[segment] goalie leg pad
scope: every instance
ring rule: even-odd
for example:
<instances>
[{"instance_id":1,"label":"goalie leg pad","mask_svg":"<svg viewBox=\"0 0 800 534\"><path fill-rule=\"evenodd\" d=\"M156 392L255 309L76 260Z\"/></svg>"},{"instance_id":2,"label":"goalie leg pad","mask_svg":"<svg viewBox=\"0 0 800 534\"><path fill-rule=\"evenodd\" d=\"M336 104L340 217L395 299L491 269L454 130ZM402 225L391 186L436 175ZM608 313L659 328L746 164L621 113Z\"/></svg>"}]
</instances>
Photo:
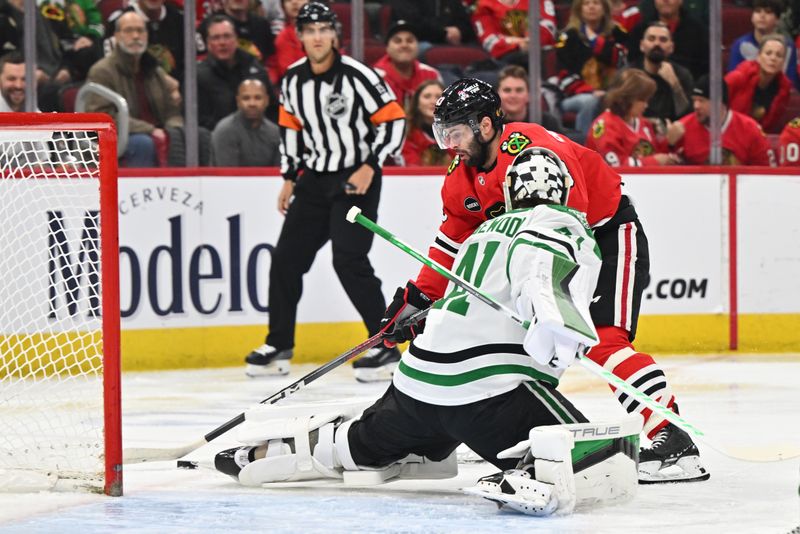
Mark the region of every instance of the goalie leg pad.
<instances>
[{"instance_id":1,"label":"goalie leg pad","mask_svg":"<svg viewBox=\"0 0 800 534\"><path fill-rule=\"evenodd\" d=\"M638 486L638 461L639 441L643 420L639 414L632 414L615 423L590 423L563 425L566 429L572 433L575 443L572 455L575 480L577 505L582 507L600 504L617 504L628 501L635 496Z\"/></svg>"},{"instance_id":2,"label":"goalie leg pad","mask_svg":"<svg viewBox=\"0 0 800 534\"><path fill-rule=\"evenodd\" d=\"M330 422L309 432L308 427L297 426L298 431L293 439L273 439L269 441L265 457L251 462L244 466L239 473L239 482L246 486L259 486L266 483L295 481L324 478L341 478L341 465L335 456L333 439L336 422Z\"/></svg>"},{"instance_id":3,"label":"goalie leg pad","mask_svg":"<svg viewBox=\"0 0 800 534\"><path fill-rule=\"evenodd\" d=\"M631 415L616 423L586 423L537 427L531 430L529 438L498 454L498 458L521 458L518 468L481 479L477 486L466 491L497 502L500 506L535 515L568 514L576 507L600 503L616 503L628 500L636 493L637 485L638 440L642 425L641 415ZM540 485L522 486L519 477L526 477L523 473L550 488L550 494L543 493ZM524 509L519 502L526 499L530 501L530 509Z\"/></svg>"}]
</instances>

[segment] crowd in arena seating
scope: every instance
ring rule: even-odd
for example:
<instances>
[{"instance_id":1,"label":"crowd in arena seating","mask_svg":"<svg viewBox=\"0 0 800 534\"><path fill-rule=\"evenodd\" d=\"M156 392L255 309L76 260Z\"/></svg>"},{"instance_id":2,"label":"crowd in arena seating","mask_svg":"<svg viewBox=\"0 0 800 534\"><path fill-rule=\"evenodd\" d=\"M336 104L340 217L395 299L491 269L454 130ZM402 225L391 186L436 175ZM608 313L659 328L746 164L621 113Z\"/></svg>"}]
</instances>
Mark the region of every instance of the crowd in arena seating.
<instances>
[{"instance_id":1,"label":"crowd in arena seating","mask_svg":"<svg viewBox=\"0 0 800 534\"><path fill-rule=\"evenodd\" d=\"M497 86L508 121L528 120L528 10L539 9L544 126L601 152L613 166L703 164L708 160L708 137L709 105L708 58L708 2L703 0L555 0L532 0L366 0L364 61L382 75L408 114L406 146L393 162L397 165L444 165L450 156L437 148L431 132L433 103L446 85L465 75L483 79ZM73 112L76 90L87 81L103 84L123 96L129 105L131 136L120 161L125 166L182 165L185 108L183 99L184 53L182 0L39 0L36 25L38 110ZM198 116L201 163L230 166L273 165L278 161L278 86L289 65L305 56L294 29L295 16L307 0L208 0L198 4L196 20ZM800 43L800 5L786 0L723 0L723 59L725 100L721 108L724 164L800 164L800 71L797 60ZM23 0L0 0L0 91L0 111L24 110ZM330 4L340 19L339 45L344 54L350 49L350 3L339 1ZM117 114L114 106L95 94L87 99L87 110ZM743 148L740 139L757 139Z\"/></svg>"}]
</instances>

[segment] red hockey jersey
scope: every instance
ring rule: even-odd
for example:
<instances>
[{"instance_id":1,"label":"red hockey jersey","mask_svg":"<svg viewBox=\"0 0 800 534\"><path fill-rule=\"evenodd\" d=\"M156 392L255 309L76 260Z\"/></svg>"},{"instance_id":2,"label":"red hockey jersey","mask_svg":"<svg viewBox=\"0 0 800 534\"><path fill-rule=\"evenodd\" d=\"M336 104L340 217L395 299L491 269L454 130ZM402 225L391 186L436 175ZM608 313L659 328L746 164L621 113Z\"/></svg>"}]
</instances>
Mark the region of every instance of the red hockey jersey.
<instances>
[{"instance_id":1,"label":"red hockey jersey","mask_svg":"<svg viewBox=\"0 0 800 534\"><path fill-rule=\"evenodd\" d=\"M779 164L782 166L800 166L800 118L795 118L786 124L779 137L780 155Z\"/></svg>"},{"instance_id":2,"label":"red hockey jersey","mask_svg":"<svg viewBox=\"0 0 800 534\"><path fill-rule=\"evenodd\" d=\"M636 119L633 125L628 124L624 119L607 109L593 122L591 130L587 137L586 146L600 153L611 167L628 166L636 167L658 165L654 154L668 152L666 143L657 139L652 123L644 118Z\"/></svg>"},{"instance_id":3,"label":"red hockey jersey","mask_svg":"<svg viewBox=\"0 0 800 534\"><path fill-rule=\"evenodd\" d=\"M729 110L722 125L722 133L723 165L774 165L775 159L762 129L755 120L739 112ZM708 163L710 151L710 133L708 128L699 122L695 113L691 113L679 120L684 125L685 133L677 145L677 150L687 164L698 165L704 165Z\"/></svg>"},{"instance_id":4,"label":"red hockey jersey","mask_svg":"<svg viewBox=\"0 0 800 534\"><path fill-rule=\"evenodd\" d=\"M528 18L529 0L512 0L511 5L498 0L479 0L472 16L472 20L480 42L484 49L495 58L499 58L508 53L518 50L518 45L507 42L505 37L526 37L528 33ZM552 0L539 0L540 8L540 41L542 46L555 44L556 28L555 8Z\"/></svg>"},{"instance_id":5,"label":"red hockey jersey","mask_svg":"<svg viewBox=\"0 0 800 534\"><path fill-rule=\"evenodd\" d=\"M502 187L507 169L517 154L527 147L543 147L553 151L562 159L572 175L574 182L569 194L568 205L585 213L590 226L598 226L611 218L617 210L621 196L621 177L605 163L598 153L573 142L536 124L522 123L510 123L505 125L501 134L497 160L491 169L484 170L468 166L456 157L449 166L441 192L443 208L442 222L435 239L428 252L428 257L448 268L452 267L454 259L461 245L481 223L505 212L504 197ZM442 297L448 281L428 267L423 267L414 283L427 295L435 300Z\"/></svg>"}]
</instances>

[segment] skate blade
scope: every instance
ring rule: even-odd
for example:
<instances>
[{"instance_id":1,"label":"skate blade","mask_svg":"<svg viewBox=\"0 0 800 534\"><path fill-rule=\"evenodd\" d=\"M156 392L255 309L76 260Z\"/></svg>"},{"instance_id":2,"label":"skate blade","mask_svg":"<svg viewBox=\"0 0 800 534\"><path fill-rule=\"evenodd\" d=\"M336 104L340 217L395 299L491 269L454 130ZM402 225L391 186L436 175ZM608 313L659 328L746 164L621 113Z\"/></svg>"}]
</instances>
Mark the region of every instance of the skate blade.
<instances>
[{"instance_id":1,"label":"skate blade","mask_svg":"<svg viewBox=\"0 0 800 534\"><path fill-rule=\"evenodd\" d=\"M280 360L276 362L273 362L267 365L261 365L247 364L245 374L249 377L254 378L268 376L284 376L289 374L290 368L290 364L288 360Z\"/></svg>"},{"instance_id":2,"label":"skate blade","mask_svg":"<svg viewBox=\"0 0 800 534\"><path fill-rule=\"evenodd\" d=\"M710 478L710 474L702 465L698 456L689 456L679 459L675 464L659 469L661 462L647 462L639 465L639 484L643 485L650 484L687 482L696 482L708 480Z\"/></svg>"},{"instance_id":3,"label":"skate blade","mask_svg":"<svg viewBox=\"0 0 800 534\"><path fill-rule=\"evenodd\" d=\"M397 362L380 367L374 368L354 368L354 376L357 381L362 383L366 383L386 381L391 381L394 372L397 367Z\"/></svg>"}]
</instances>

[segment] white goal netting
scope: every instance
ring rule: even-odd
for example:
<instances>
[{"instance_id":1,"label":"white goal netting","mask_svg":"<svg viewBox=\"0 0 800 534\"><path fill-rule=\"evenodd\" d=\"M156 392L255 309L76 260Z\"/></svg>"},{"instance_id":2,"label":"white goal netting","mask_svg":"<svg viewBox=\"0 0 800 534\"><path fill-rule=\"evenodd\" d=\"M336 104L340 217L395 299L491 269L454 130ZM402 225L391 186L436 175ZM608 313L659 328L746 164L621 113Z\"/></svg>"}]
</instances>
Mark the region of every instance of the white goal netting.
<instances>
[{"instance_id":1,"label":"white goal netting","mask_svg":"<svg viewBox=\"0 0 800 534\"><path fill-rule=\"evenodd\" d=\"M118 418L119 408L104 402L104 336L102 314L101 210L100 191L101 174L99 139L97 131L33 131L0 126L0 326L0 490L23 491L46 488L103 490L106 485L106 453L105 418L109 413Z\"/></svg>"}]
</instances>

